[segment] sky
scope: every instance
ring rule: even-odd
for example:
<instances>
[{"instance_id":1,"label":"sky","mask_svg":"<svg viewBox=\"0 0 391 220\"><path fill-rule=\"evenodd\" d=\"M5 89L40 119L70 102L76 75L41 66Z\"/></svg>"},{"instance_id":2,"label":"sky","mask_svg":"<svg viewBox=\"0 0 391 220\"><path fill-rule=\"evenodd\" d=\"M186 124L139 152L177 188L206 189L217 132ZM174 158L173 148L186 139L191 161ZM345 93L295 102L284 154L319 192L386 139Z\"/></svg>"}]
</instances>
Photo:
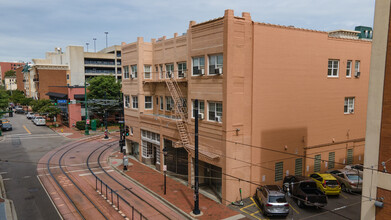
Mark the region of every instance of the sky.
<instances>
[{"instance_id":1,"label":"sky","mask_svg":"<svg viewBox=\"0 0 391 220\"><path fill-rule=\"evenodd\" d=\"M106 46L106 36L104 32L108 32L108 45L119 45L123 42L129 43L137 41L137 37L144 37L144 41L148 42L153 38L165 36L172 38L175 32L181 34L186 32L190 21L194 20L198 23L223 16L226 9L233 9L235 16L241 16L241 12L250 12L253 21L298 27L323 31L342 29L354 30L354 27L359 25L373 27L374 8L375 0L194 0L190 1L186 0L145 0L139 1L127 0L0 0L0 61L30 61L35 58L45 58L45 52L52 51L57 47L65 48L69 45L80 45L85 46L89 43L89 52L94 51L93 38L97 38L96 45L97 52Z\"/></svg>"}]
</instances>

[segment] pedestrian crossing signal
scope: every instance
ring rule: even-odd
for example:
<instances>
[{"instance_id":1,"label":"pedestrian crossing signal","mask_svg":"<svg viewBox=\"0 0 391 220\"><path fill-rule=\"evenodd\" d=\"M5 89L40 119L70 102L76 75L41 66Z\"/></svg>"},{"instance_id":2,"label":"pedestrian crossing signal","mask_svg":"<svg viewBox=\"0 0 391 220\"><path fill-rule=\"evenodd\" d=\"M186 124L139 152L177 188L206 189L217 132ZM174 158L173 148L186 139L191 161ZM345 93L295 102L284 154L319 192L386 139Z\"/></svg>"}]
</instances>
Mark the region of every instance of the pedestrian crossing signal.
<instances>
[{"instance_id":1,"label":"pedestrian crossing signal","mask_svg":"<svg viewBox=\"0 0 391 220\"><path fill-rule=\"evenodd\" d=\"M129 126L126 126L125 131L125 136L129 136Z\"/></svg>"}]
</instances>

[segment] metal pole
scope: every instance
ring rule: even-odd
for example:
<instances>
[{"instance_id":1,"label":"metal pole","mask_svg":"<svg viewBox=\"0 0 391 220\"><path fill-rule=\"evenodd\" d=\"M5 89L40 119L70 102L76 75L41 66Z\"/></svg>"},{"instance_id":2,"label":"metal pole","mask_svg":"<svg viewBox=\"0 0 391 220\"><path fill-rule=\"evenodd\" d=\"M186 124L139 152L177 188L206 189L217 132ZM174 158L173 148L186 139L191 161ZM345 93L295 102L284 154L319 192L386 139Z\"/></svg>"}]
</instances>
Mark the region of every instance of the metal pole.
<instances>
[{"instance_id":1,"label":"metal pole","mask_svg":"<svg viewBox=\"0 0 391 220\"><path fill-rule=\"evenodd\" d=\"M124 125L125 121L124 114L123 109L124 111L123 98L123 93L120 92L120 97L119 104L121 109L120 112L120 121L124 122L119 124L120 128L120 151L122 154L123 150L123 141L125 141L124 134Z\"/></svg>"},{"instance_id":2,"label":"metal pole","mask_svg":"<svg viewBox=\"0 0 391 220\"><path fill-rule=\"evenodd\" d=\"M108 32L104 32L106 36L106 49L108 46Z\"/></svg>"},{"instance_id":3,"label":"metal pole","mask_svg":"<svg viewBox=\"0 0 391 220\"><path fill-rule=\"evenodd\" d=\"M108 139L109 138L108 135L107 120L108 115L107 111L107 107L105 104L105 135L104 139ZM107 91L105 91L105 103L106 105L107 95Z\"/></svg>"},{"instance_id":4,"label":"metal pole","mask_svg":"<svg viewBox=\"0 0 391 220\"><path fill-rule=\"evenodd\" d=\"M97 38L93 38L94 42L94 51L96 54L96 42Z\"/></svg>"},{"instance_id":5,"label":"metal pole","mask_svg":"<svg viewBox=\"0 0 391 220\"><path fill-rule=\"evenodd\" d=\"M89 135L88 124L87 125L88 115L88 108L87 99L86 84L86 78L85 80L85 84L84 82L85 86L84 85L85 89L85 114L86 118L85 131L85 135Z\"/></svg>"},{"instance_id":6,"label":"metal pole","mask_svg":"<svg viewBox=\"0 0 391 220\"><path fill-rule=\"evenodd\" d=\"M198 180L198 175L199 177L198 170L198 99L195 99L195 187L194 185L195 191L194 198L195 202L194 207L193 214L198 215L200 214L199 206L199 202L198 185L199 185Z\"/></svg>"},{"instance_id":7,"label":"metal pole","mask_svg":"<svg viewBox=\"0 0 391 220\"><path fill-rule=\"evenodd\" d=\"M86 43L87 48L87 52L89 52L89 47L88 49L89 43Z\"/></svg>"},{"instance_id":8,"label":"metal pole","mask_svg":"<svg viewBox=\"0 0 391 220\"><path fill-rule=\"evenodd\" d=\"M166 195L166 170L164 170L164 195ZM164 159L165 159L165 156ZM164 161L165 162L165 161ZM165 163L164 163L165 164Z\"/></svg>"}]
</instances>

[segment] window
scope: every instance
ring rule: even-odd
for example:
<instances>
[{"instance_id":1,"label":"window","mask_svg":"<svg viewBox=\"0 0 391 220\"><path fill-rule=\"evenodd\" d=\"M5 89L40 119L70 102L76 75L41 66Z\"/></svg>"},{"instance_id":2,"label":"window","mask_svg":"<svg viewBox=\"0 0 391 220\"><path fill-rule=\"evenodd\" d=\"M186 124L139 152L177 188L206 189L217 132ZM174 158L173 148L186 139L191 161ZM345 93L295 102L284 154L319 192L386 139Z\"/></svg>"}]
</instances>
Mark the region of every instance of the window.
<instances>
[{"instance_id":1,"label":"window","mask_svg":"<svg viewBox=\"0 0 391 220\"><path fill-rule=\"evenodd\" d=\"M353 149L348 149L347 152L347 164L353 164Z\"/></svg>"},{"instance_id":2,"label":"window","mask_svg":"<svg viewBox=\"0 0 391 220\"><path fill-rule=\"evenodd\" d=\"M160 164L160 148L158 145L156 148L155 146L155 151L156 163L159 164Z\"/></svg>"},{"instance_id":3,"label":"window","mask_svg":"<svg viewBox=\"0 0 391 220\"><path fill-rule=\"evenodd\" d=\"M152 104L153 101L152 96L145 96L145 109L152 109L153 105Z\"/></svg>"},{"instance_id":4,"label":"window","mask_svg":"<svg viewBox=\"0 0 391 220\"><path fill-rule=\"evenodd\" d=\"M166 78L174 78L174 65L172 64L166 64Z\"/></svg>"},{"instance_id":5,"label":"window","mask_svg":"<svg viewBox=\"0 0 391 220\"><path fill-rule=\"evenodd\" d=\"M319 154L320 155L315 155L314 164L314 172L319 172L321 169L321 155Z\"/></svg>"},{"instance_id":6,"label":"window","mask_svg":"<svg viewBox=\"0 0 391 220\"><path fill-rule=\"evenodd\" d=\"M151 79L151 66L149 65L144 65L144 79Z\"/></svg>"},{"instance_id":7,"label":"window","mask_svg":"<svg viewBox=\"0 0 391 220\"><path fill-rule=\"evenodd\" d=\"M213 121L222 122L222 103L220 102L209 102L208 111L208 120Z\"/></svg>"},{"instance_id":8,"label":"window","mask_svg":"<svg viewBox=\"0 0 391 220\"><path fill-rule=\"evenodd\" d=\"M164 79L163 65L160 65L160 79Z\"/></svg>"},{"instance_id":9,"label":"window","mask_svg":"<svg viewBox=\"0 0 391 220\"><path fill-rule=\"evenodd\" d=\"M347 97L345 98L344 107L344 113L346 114L350 114L354 113L354 104L355 98L353 97Z\"/></svg>"},{"instance_id":10,"label":"window","mask_svg":"<svg viewBox=\"0 0 391 220\"><path fill-rule=\"evenodd\" d=\"M187 66L186 62L181 62L183 63L178 63L178 78L183 78L185 77L186 69L187 71Z\"/></svg>"},{"instance_id":11,"label":"window","mask_svg":"<svg viewBox=\"0 0 391 220\"><path fill-rule=\"evenodd\" d=\"M303 158L297 158L299 159L295 159L295 175L297 175L301 176L302 174L302 168L303 162Z\"/></svg>"},{"instance_id":12,"label":"window","mask_svg":"<svg viewBox=\"0 0 391 220\"><path fill-rule=\"evenodd\" d=\"M130 99L129 95L125 95L125 107L128 108L130 107Z\"/></svg>"},{"instance_id":13,"label":"window","mask_svg":"<svg viewBox=\"0 0 391 220\"><path fill-rule=\"evenodd\" d=\"M138 109L138 96L132 96L132 108L134 109Z\"/></svg>"},{"instance_id":14,"label":"window","mask_svg":"<svg viewBox=\"0 0 391 220\"><path fill-rule=\"evenodd\" d=\"M160 96L160 110L164 110L163 96Z\"/></svg>"},{"instance_id":15,"label":"window","mask_svg":"<svg viewBox=\"0 0 391 220\"><path fill-rule=\"evenodd\" d=\"M351 77L352 63L352 61L350 60L347 61L346 73L346 77Z\"/></svg>"},{"instance_id":16,"label":"window","mask_svg":"<svg viewBox=\"0 0 391 220\"><path fill-rule=\"evenodd\" d=\"M174 102L172 98L173 97L167 96L166 97L166 109L167 111L171 111L174 106Z\"/></svg>"},{"instance_id":17,"label":"window","mask_svg":"<svg viewBox=\"0 0 391 220\"><path fill-rule=\"evenodd\" d=\"M204 75L205 62L205 58L203 57L194 57L193 59L192 57L193 66L192 71L193 69L192 74L193 76L202 75Z\"/></svg>"},{"instance_id":18,"label":"window","mask_svg":"<svg viewBox=\"0 0 391 220\"><path fill-rule=\"evenodd\" d=\"M358 72L360 72L360 61L356 60L355 63L355 74L357 75Z\"/></svg>"},{"instance_id":19,"label":"window","mask_svg":"<svg viewBox=\"0 0 391 220\"><path fill-rule=\"evenodd\" d=\"M145 158L151 158L153 157L152 150L153 144L146 141L142 141L142 156Z\"/></svg>"},{"instance_id":20,"label":"window","mask_svg":"<svg viewBox=\"0 0 391 220\"><path fill-rule=\"evenodd\" d=\"M275 181L281 181L283 178L283 162L279 162L275 163Z\"/></svg>"},{"instance_id":21,"label":"window","mask_svg":"<svg viewBox=\"0 0 391 220\"><path fill-rule=\"evenodd\" d=\"M223 55L221 54L217 55L210 55L209 58L209 75L222 74L223 62Z\"/></svg>"},{"instance_id":22,"label":"window","mask_svg":"<svg viewBox=\"0 0 391 220\"><path fill-rule=\"evenodd\" d=\"M204 101L200 101L199 99L198 106L198 113L203 113L204 115ZM192 118L195 118L195 110L197 110L193 107L195 107L194 100L192 102Z\"/></svg>"},{"instance_id":23,"label":"window","mask_svg":"<svg viewBox=\"0 0 391 220\"><path fill-rule=\"evenodd\" d=\"M329 169L333 169L335 166L335 152L329 152L329 163L328 167Z\"/></svg>"},{"instance_id":24,"label":"window","mask_svg":"<svg viewBox=\"0 0 391 220\"><path fill-rule=\"evenodd\" d=\"M69 80L69 74L67 74L66 77L67 80Z\"/></svg>"},{"instance_id":25,"label":"window","mask_svg":"<svg viewBox=\"0 0 391 220\"><path fill-rule=\"evenodd\" d=\"M137 78L137 65L133 65L132 64L131 69L132 78Z\"/></svg>"},{"instance_id":26,"label":"window","mask_svg":"<svg viewBox=\"0 0 391 220\"><path fill-rule=\"evenodd\" d=\"M339 71L339 60L329 60L328 63L328 77L338 77Z\"/></svg>"},{"instance_id":27,"label":"window","mask_svg":"<svg viewBox=\"0 0 391 220\"><path fill-rule=\"evenodd\" d=\"M127 79L129 78L129 66L124 66L123 69L124 74L124 78Z\"/></svg>"}]
</instances>

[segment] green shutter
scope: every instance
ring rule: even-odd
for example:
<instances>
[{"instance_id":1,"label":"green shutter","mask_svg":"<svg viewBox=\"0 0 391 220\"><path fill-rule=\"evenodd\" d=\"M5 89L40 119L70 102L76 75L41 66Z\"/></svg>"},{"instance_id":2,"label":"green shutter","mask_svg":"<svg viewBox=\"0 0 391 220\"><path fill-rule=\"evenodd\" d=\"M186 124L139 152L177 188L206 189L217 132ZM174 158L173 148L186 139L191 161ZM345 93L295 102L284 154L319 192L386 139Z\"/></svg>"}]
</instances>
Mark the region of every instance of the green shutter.
<instances>
[{"instance_id":1,"label":"green shutter","mask_svg":"<svg viewBox=\"0 0 391 220\"><path fill-rule=\"evenodd\" d=\"M353 162L353 149L348 149L347 152L347 164L352 164Z\"/></svg>"},{"instance_id":2,"label":"green shutter","mask_svg":"<svg viewBox=\"0 0 391 220\"><path fill-rule=\"evenodd\" d=\"M275 181L281 181L283 178L283 162L279 162L275 163Z\"/></svg>"},{"instance_id":3,"label":"green shutter","mask_svg":"<svg viewBox=\"0 0 391 220\"><path fill-rule=\"evenodd\" d=\"M314 172L319 172L321 169L321 155L319 154L320 155L315 155L314 164Z\"/></svg>"},{"instance_id":4,"label":"green shutter","mask_svg":"<svg viewBox=\"0 0 391 220\"><path fill-rule=\"evenodd\" d=\"M295 175L302 175L302 174L303 158L299 158L295 160Z\"/></svg>"},{"instance_id":5,"label":"green shutter","mask_svg":"<svg viewBox=\"0 0 391 220\"><path fill-rule=\"evenodd\" d=\"M335 152L329 152L329 157L328 161L329 159L329 163L328 167L329 169L333 169L335 165Z\"/></svg>"}]
</instances>

